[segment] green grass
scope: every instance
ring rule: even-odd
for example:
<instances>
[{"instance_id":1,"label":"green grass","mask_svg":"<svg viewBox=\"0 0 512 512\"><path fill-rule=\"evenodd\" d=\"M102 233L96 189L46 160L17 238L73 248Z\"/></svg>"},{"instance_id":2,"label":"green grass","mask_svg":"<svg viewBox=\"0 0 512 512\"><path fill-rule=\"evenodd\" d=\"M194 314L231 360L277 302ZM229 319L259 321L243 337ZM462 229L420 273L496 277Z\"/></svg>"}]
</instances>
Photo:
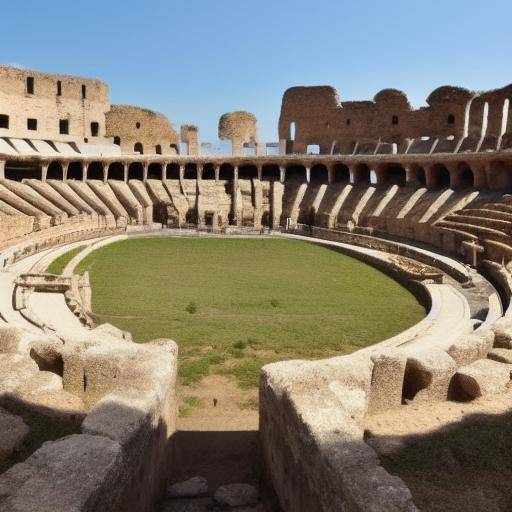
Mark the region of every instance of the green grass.
<instances>
[{"instance_id":1,"label":"green grass","mask_svg":"<svg viewBox=\"0 0 512 512\"><path fill-rule=\"evenodd\" d=\"M260 366L273 361L295 358L313 359L348 353L396 334L420 320L425 314L424 309L409 291L381 272L354 259L318 245L284 239L245 239L142 238L117 242L91 253L78 266L78 272L90 271L93 309L97 323L110 322L132 333L135 340L142 342L156 338L167 337L174 339L180 346L180 377L183 384L192 384L212 373L233 375L243 388L257 386Z\"/></svg>"},{"instance_id":2,"label":"green grass","mask_svg":"<svg viewBox=\"0 0 512 512\"><path fill-rule=\"evenodd\" d=\"M80 252L87 246L81 245L63 254L51 262L46 271L49 273L54 274L61 275L68 263Z\"/></svg>"}]
</instances>

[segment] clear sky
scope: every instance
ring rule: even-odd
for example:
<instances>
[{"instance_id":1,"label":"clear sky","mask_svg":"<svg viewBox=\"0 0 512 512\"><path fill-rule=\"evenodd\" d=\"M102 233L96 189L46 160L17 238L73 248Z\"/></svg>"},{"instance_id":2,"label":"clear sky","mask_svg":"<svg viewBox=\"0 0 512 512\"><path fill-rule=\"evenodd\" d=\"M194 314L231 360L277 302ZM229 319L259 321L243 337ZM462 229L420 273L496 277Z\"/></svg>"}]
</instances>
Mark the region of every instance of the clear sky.
<instances>
[{"instance_id":1,"label":"clear sky","mask_svg":"<svg viewBox=\"0 0 512 512\"><path fill-rule=\"evenodd\" d=\"M262 0L251 2L236 0L102 0L3 0L1 8L2 25L0 48L0 62L51 72L59 72L99 78L109 83L112 103L129 103L161 111L178 126L183 123L199 124L202 141L216 140L218 118L222 113L234 110L248 110L258 116L261 141L277 140L277 124L282 94L289 86L333 84L345 100L370 99L382 88L393 87L405 90L414 106L422 106L430 91L441 85L460 85L472 89L489 89L512 83L512 0L387 0Z\"/></svg>"}]
</instances>

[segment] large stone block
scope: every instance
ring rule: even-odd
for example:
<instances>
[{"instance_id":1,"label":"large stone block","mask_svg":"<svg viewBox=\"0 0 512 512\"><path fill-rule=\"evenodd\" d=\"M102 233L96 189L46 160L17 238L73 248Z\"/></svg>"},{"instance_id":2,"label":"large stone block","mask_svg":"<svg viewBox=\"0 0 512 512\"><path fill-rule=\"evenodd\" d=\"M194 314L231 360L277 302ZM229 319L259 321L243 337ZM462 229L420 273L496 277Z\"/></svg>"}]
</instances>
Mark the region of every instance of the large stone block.
<instances>
[{"instance_id":1,"label":"large stone block","mask_svg":"<svg viewBox=\"0 0 512 512\"><path fill-rule=\"evenodd\" d=\"M491 330L486 330L482 331L478 331L464 336L455 342L448 348L447 352L457 364L459 366L463 366L471 363L479 359L485 359L492 348L494 343L494 332Z\"/></svg>"},{"instance_id":2,"label":"large stone block","mask_svg":"<svg viewBox=\"0 0 512 512\"><path fill-rule=\"evenodd\" d=\"M494 346L498 348L503 348L512 349L512 318L502 317L493 323L492 329L495 334Z\"/></svg>"},{"instance_id":3,"label":"large stone block","mask_svg":"<svg viewBox=\"0 0 512 512\"><path fill-rule=\"evenodd\" d=\"M483 360L479 360L458 370L454 380L455 391L459 396L459 398L469 400L483 396L499 393L504 391L510 380L510 368L506 365L487 359Z\"/></svg>"}]
</instances>

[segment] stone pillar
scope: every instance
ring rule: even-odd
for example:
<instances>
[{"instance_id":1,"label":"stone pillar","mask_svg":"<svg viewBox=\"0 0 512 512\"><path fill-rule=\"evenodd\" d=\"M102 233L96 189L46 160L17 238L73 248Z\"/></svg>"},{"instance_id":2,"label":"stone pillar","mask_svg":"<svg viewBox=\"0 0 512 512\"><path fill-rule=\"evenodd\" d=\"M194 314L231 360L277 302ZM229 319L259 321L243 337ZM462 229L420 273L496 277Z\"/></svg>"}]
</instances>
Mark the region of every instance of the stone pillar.
<instances>
[{"instance_id":1,"label":"stone pillar","mask_svg":"<svg viewBox=\"0 0 512 512\"><path fill-rule=\"evenodd\" d=\"M474 176L474 187L478 189L484 189L488 188L488 185L486 176L485 165L480 165L477 167L473 167L472 169Z\"/></svg>"},{"instance_id":2,"label":"stone pillar","mask_svg":"<svg viewBox=\"0 0 512 512\"><path fill-rule=\"evenodd\" d=\"M262 165L257 165L257 177L260 182L262 179Z\"/></svg>"},{"instance_id":3,"label":"stone pillar","mask_svg":"<svg viewBox=\"0 0 512 512\"><path fill-rule=\"evenodd\" d=\"M233 225L238 225L240 220L238 217L238 165L234 165L234 172L232 192L232 211Z\"/></svg>"},{"instance_id":4,"label":"stone pillar","mask_svg":"<svg viewBox=\"0 0 512 512\"><path fill-rule=\"evenodd\" d=\"M179 167L179 177L180 181L184 179L185 169L185 165L182 165L182 163Z\"/></svg>"},{"instance_id":5,"label":"stone pillar","mask_svg":"<svg viewBox=\"0 0 512 512\"><path fill-rule=\"evenodd\" d=\"M385 181L386 175L386 168L384 165L376 164L372 164L370 167L370 184L371 182L371 175L372 171L375 173L376 181L375 185L380 186L384 185L386 180Z\"/></svg>"},{"instance_id":6,"label":"stone pillar","mask_svg":"<svg viewBox=\"0 0 512 512\"><path fill-rule=\"evenodd\" d=\"M42 165L42 180L44 183L47 179L48 163L47 165L46 163Z\"/></svg>"},{"instance_id":7,"label":"stone pillar","mask_svg":"<svg viewBox=\"0 0 512 512\"><path fill-rule=\"evenodd\" d=\"M306 179L307 183L310 183L311 175L311 167L307 166L306 169Z\"/></svg>"},{"instance_id":8,"label":"stone pillar","mask_svg":"<svg viewBox=\"0 0 512 512\"><path fill-rule=\"evenodd\" d=\"M0 161L0 179L5 179L5 169L6 161Z\"/></svg>"},{"instance_id":9,"label":"stone pillar","mask_svg":"<svg viewBox=\"0 0 512 512\"><path fill-rule=\"evenodd\" d=\"M353 164L349 164L348 167L349 168L350 182L352 184L356 184L357 180L357 165Z\"/></svg>"},{"instance_id":10,"label":"stone pillar","mask_svg":"<svg viewBox=\"0 0 512 512\"><path fill-rule=\"evenodd\" d=\"M81 167L82 171L82 181L86 181L87 177L88 164L87 164L84 162L80 162Z\"/></svg>"},{"instance_id":11,"label":"stone pillar","mask_svg":"<svg viewBox=\"0 0 512 512\"><path fill-rule=\"evenodd\" d=\"M201 180L202 180L203 168L203 164L199 164L199 162L196 166L197 171L196 178L198 181Z\"/></svg>"},{"instance_id":12,"label":"stone pillar","mask_svg":"<svg viewBox=\"0 0 512 512\"><path fill-rule=\"evenodd\" d=\"M334 164L327 166L328 176L328 183L330 184L334 183Z\"/></svg>"},{"instance_id":13,"label":"stone pillar","mask_svg":"<svg viewBox=\"0 0 512 512\"><path fill-rule=\"evenodd\" d=\"M424 168L425 171L426 187L430 189L435 187L436 183L435 178L434 166L430 165L425 165Z\"/></svg>"},{"instance_id":14,"label":"stone pillar","mask_svg":"<svg viewBox=\"0 0 512 512\"><path fill-rule=\"evenodd\" d=\"M63 176L63 181L66 181L67 179L68 170L69 166L69 162L62 162Z\"/></svg>"},{"instance_id":15,"label":"stone pillar","mask_svg":"<svg viewBox=\"0 0 512 512\"><path fill-rule=\"evenodd\" d=\"M279 178L280 183L284 183L285 182L286 172L286 168L283 166L281 166L279 167L280 171L280 180Z\"/></svg>"},{"instance_id":16,"label":"stone pillar","mask_svg":"<svg viewBox=\"0 0 512 512\"><path fill-rule=\"evenodd\" d=\"M123 179L126 184L128 182L128 178L129 164L125 162L124 164L123 162Z\"/></svg>"},{"instance_id":17,"label":"stone pillar","mask_svg":"<svg viewBox=\"0 0 512 512\"><path fill-rule=\"evenodd\" d=\"M416 182L418 181L418 176L419 172L417 166L413 164L405 164L404 166L406 173L406 184Z\"/></svg>"},{"instance_id":18,"label":"stone pillar","mask_svg":"<svg viewBox=\"0 0 512 512\"><path fill-rule=\"evenodd\" d=\"M149 163L147 163L147 162L143 164L143 182L146 182L148 177Z\"/></svg>"},{"instance_id":19,"label":"stone pillar","mask_svg":"<svg viewBox=\"0 0 512 512\"><path fill-rule=\"evenodd\" d=\"M109 166L107 163L107 165L103 165L103 182L105 183L107 182Z\"/></svg>"},{"instance_id":20,"label":"stone pillar","mask_svg":"<svg viewBox=\"0 0 512 512\"><path fill-rule=\"evenodd\" d=\"M214 169L215 177L215 181L219 181L220 170L220 166L219 165L215 165Z\"/></svg>"},{"instance_id":21,"label":"stone pillar","mask_svg":"<svg viewBox=\"0 0 512 512\"><path fill-rule=\"evenodd\" d=\"M450 178L450 188L452 189L456 189L461 188L461 171L457 164L452 164L448 163L445 165L449 172Z\"/></svg>"}]
</instances>

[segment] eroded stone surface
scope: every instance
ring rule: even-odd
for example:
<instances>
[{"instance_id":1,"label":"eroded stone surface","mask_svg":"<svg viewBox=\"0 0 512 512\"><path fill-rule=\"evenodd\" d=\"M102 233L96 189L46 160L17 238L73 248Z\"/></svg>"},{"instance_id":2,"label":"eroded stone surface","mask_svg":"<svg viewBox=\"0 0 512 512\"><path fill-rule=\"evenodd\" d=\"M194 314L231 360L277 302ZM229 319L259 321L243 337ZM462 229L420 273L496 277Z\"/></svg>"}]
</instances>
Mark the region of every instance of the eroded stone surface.
<instances>
[{"instance_id":1,"label":"eroded stone surface","mask_svg":"<svg viewBox=\"0 0 512 512\"><path fill-rule=\"evenodd\" d=\"M243 483L236 484L229 484L221 486L215 491L214 500L222 506L237 507L256 505L260 497L258 489L251 485Z\"/></svg>"},{"instance_id":2,"label":"eroded stone surface","mask_svg":"<svg viewBox=\"0 0 512 512\"><path fill-rule=\"evenodd\" d=\"M0 463L4 460L19 448L30 431L29 427L26 425L21 417L7 413L5 410L0 409Z\"/></svg>"},{"instance_id":3,"label":"eroded stone surface","mask_svg":"<svg viewBox=\"0 0 512 512\"><path fill-rule=\"evenodd\" d=\"M504 391L507 385L510 381L510 370L506 365L487 359L485 360L479 360L469 365L458 369L456 376L456 381L462 395L468 399L494 394Z\"/></svg>"},{"instance_id":4,"label":"eroded stone surface","mask_svg":"<svg viewBox=\"0 0 512 512\"><path fill-rule=\"evenodd\" d=\"M167 491L167 495L172 498L177 497L195 497L205 493L208 491L208 482L205 478L201 477L193 477L185 481L178 482L168 486Z\"/></svg>"}]
</instances>

